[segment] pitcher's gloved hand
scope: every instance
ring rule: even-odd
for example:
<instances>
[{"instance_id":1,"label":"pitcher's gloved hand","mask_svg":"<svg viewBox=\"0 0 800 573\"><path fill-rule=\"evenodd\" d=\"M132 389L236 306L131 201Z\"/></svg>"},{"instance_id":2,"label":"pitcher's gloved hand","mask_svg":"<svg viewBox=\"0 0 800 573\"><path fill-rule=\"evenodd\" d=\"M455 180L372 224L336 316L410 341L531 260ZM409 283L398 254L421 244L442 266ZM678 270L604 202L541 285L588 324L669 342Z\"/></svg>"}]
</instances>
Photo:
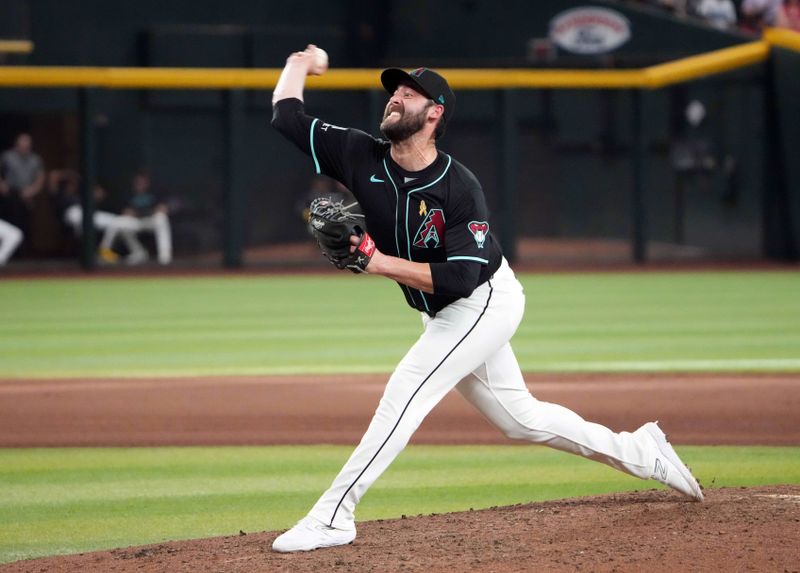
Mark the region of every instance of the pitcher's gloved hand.
<instances>
[{"instance_id":1,"label":"pitcher's gloved hand","mask_svg":"<svg viewBox=\"0 0 800 573\"><path fill-rule=\"evenodd\" d=\"M310 226L312 234L316 240L324 256L339 269L348 269L352 272L359 273L366 272L366 268L375 252L375 243L363 227L363 215L357 214L350 211L348 206L344 206L342 201L334 202L329 197L322 197L314 200L310 206ZM352 246L349 238L354 235L360 238L359 244L351 252Z\"/></svg>"}]
</instances>

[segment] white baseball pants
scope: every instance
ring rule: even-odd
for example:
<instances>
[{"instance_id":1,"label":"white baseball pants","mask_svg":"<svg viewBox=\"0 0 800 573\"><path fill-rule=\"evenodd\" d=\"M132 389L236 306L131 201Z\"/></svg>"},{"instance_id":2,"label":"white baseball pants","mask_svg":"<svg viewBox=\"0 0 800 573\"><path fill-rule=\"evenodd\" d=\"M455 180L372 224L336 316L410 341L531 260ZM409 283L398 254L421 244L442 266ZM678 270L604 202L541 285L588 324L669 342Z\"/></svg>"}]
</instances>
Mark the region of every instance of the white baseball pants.
<instances>
[{"instance_id":1,"label":"white baseball pants","mask_svg":"<svg viewBox=\"0 0 800 573\"><path fill-rule=\"evenodd\" d=\"M602 462L631 475L645 479L650 477L654 459L650 442L643 433L615 433L601 425L588 422L570 410L558 405L538 401L529 393L509 341L521 321L524 309L524 297L521 286L504 260L502 265L491 279L476 289L470 297L456 301L431 318L423 314L424 332L399 364L389 380L374 416L363 438L332 484L310 511L310 515L334 527L348 529L354 527L354 509L366 491L403 449L424 418L451 389L455 388L508 437L545 445Z\"/></svg>"},{"instance_id":2,"label":"white baseball pants","mask_svg":"<svg viewBox=\"0 0 800 573\"><path fill-rule=\"evenodd\" d=\"M162 212L157 212L150 216L138 218L139 230L153 232L156 240L157 256L159 264L169 264L172 259L172 249L171 228L169 218L167 214Z\"/></svg>"},{"instance_id":3,"label":"white baseball pants","mask_svg":"<svg viewBox=\"0 0 800 573\"><path fill-rule=\"evenodd\" d=\"M111 249L118 234L122 239L130 252L132 260L141 261L147 259L147 251L137 237L137 233L144 231L153 232L156 239L156 243L158 259L161 264L169 264L172 259L172 252L171 229L168 216L164 213L158 212L151 216L141 218L125 215L117 215L103 211L96 211L93 218L95 226L105 231L99 247ZM76 204L66 210L64 218L79 234L81 230L82 218L82 208Z\"/></svg>"},{"instance_id":4,"label":"white baseball pants","mask_svg":"<svg viewBox=\"0 0 800 573\"><path fill-rule=\"evenodd\" d=\"M11 256L23 239L23 233L19 228L1 219L0 220L0 266L5 265Z\"/></svg>"},{"instance_id":5,"label":"white baseball pants","mask_svg":"<svg viewBox=\"0 0 800 573\"><path fill-rule=\"evenodd\" d=\"M94 212L93 218L94 226L98 229L104 231L100 244L101 248L111 249L114 241L119 233L132 255L146 255L146 250L136 236L139 227L138 222L134 217L118 215L105 211L99 210ZM82 207L78 205L72 205L64 212L64 220L73 227L76 234L80 234L82 230Z\"/></svg>"}]
</instances>

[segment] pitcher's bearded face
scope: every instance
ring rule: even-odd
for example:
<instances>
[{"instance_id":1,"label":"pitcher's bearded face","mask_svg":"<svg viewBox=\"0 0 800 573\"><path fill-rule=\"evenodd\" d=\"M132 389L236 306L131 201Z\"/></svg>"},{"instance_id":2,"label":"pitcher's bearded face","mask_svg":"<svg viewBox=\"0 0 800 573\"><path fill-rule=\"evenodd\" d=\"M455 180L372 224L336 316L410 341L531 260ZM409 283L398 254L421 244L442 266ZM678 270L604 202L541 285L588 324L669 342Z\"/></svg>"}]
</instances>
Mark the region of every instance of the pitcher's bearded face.
<instances>
[{"instance_id":1,"label":"pitcher's bearded face","mask_svg":"<svg viewBox=\"0 0 800 573\"><path fill-rule=\"evenodd\" d=\"M412 105L407 105L392 98L387 105L385 111L380 127L381 131L388 140L397 143L407 139L422 129L427 120L427 111L434 103L430 100L425 99L425 103L421 108L416 111L411 110Z\"/></svg>"}]
</instances>

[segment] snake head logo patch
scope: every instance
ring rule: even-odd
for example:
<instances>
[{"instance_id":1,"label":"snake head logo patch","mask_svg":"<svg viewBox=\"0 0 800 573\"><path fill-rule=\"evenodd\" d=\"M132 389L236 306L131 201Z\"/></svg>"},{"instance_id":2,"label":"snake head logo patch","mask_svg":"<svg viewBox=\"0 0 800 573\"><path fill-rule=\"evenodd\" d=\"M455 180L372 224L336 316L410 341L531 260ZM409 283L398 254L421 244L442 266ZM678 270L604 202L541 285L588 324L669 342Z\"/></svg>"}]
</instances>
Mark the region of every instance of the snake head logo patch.
<instances>
[{"instance_id":1,"label":"snake head logo patch","mask_svg":"<svg viewBox=\"0 0 800 573\"><path fill-rule=\"evenodd\" d=\"M472 234L476 242L479 249L483 248L486 237L489 232L489 226L488 222L471 221L468 225L469 230Z\"/></svg>"}]
</instances>

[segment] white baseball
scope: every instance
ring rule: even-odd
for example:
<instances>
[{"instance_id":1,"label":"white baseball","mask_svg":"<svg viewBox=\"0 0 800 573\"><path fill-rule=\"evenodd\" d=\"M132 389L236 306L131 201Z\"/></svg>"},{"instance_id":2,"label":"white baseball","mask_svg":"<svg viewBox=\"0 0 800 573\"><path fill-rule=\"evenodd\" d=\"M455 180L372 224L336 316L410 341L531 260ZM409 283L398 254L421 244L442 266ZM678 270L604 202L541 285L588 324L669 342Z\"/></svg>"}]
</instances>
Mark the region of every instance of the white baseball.
<instances>
[{"instance_id":1,"label":"white baseball","mask_svg":"<svg viewBox=\"0 0 800 573\"><path fill-rule=\"evenodd\" d=\"M327 52L323 48L316 47L313 60L315 72L320 74L328 69L329 60Z\"/></svg>"}]
</instances>

